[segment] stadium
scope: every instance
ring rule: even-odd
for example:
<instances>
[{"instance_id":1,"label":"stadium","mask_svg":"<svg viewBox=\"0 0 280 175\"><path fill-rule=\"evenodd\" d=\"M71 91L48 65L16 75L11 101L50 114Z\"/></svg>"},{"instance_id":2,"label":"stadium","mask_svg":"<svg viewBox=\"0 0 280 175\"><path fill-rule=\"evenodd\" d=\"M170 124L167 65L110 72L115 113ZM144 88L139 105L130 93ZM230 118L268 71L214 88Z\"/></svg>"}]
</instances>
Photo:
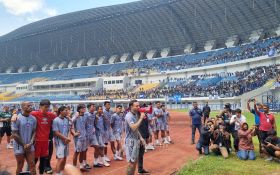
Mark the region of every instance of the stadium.
<instances>
[{"instance_id":1,"label":"stadium","mask_svg":"<svg viewBox=\"0 0 280 175\"><path fill-rule=\"evenodd\" d=\"M186 112L192 110L193 102L197 102L200 109L207 103L213 112L210 117L216 117L226 104L231 104L232 109L248 110L248 102L255 100L267 106L277 117L280 107L280 0L234 0L230 1L224 0L143 0L124 4L89 9L55 16L25 25L0 37L0 105L19 109L21 102L32 102L38 109L41 99L49 99L53 109L63 105L69 105L73 110L77 109L78 103L102 105L106 102L110 101L112 109L120 105L127 108L131 99L136 99L143 104L159 102L165 105L174 117L171 126L175 144L147 155L149 162L147 166L153 174L208 174L201 171L193 170L185 164L190 160L197 160L198 156L194 147L190 145L191 138L179 133L183 131L190 134L192 129L186 126L190 124ZM105 171L100 169L91 171L95 174L124 174L124 164L118 163ZM175 155L187 155L183 158L179 159L167 154L164 149L173 150ZM15 173L15 161L7 164L9 172ZM0 155L14 160L13 156L3 152L6 148L0 148ZM160 155L167 160L156 166L154 164ZM273 165L269 171L253 173L266 174L280 169ZM223 169L218 172L210 171L215 174L227 174L228 169ZM237 170L232 174L240 174L241 170ZM258 141L254 138L255 148ZM213 157L202 161L211 161ZM249 170L243 174L251 174Z\"/></svg>"}]
</instances>

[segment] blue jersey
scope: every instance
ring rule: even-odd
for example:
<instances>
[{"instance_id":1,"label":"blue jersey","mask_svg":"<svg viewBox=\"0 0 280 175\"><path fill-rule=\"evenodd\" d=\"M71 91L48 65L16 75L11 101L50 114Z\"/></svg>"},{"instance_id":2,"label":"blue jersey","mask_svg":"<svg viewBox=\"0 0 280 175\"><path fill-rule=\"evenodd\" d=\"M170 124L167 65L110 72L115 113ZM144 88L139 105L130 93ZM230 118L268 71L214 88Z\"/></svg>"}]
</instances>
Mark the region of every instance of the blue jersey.
<instances>
[{"instance_id":1,"label":"blue jersey","mask_svg":"<svg viewBox=\"0 0 280 175\"><path fill-rule=\"evenodd\" d=\"M74 116L72 119L73 125L73 129L74 127L75 132L80 132L80 135L76 137L76 138L81 140L86 139L86 126L87 116L85 115L81 116Z\"/></svg>"},{"instance_id":2,"label":"blue jersey","mask_svg":"<svg viewBox=\"0 0 280 175\"><path fill-rule=\"evenodd\" d=\"M23 144L32 144L31 141L33 132L35 132L37 125L37 121L35 117L31 115L27 116L22 116L24 115L20 114L19 113L18 118L15 122L12 122L12 131L18 131L19 135L21 138L23 142ZM15 140L14 145L14 147L15 149L21 147L21 149L23 149L21 145L19 145Z\"/></svg>"},{"instance_id":3,"label":"blue jersey","mask_svg":"<svg viewBox=\"0 0 280 175\"><path fill-rule=\"evenodd\" d=\"M96 112L92 113L88 112L85 114L87 116L86 127L87 135L89 136L95 133L95 118Z\"/></svg>"},{"instance_id":4,"label":"blue jersey","mask_svg":"<svg viewBox=\"0 0 280 175\"><path fill-rule=\"evenodd\" d=\"M112 110L108 110L108 112L105 108L103 111L104 119L105 123L105 127L107 127L104 129L109 130L111 128L110 124L112 123L110 123L111 119L111 118L114 113Z\"/></svg>"},{"instance_id":5,"label":"blue jersey","mask_svg":"<svg viewBox=\"0 0 280 175\"><path fill-rule=\"evenodd\" d=\"M99 116L97 112L95 119L96 117L96 127L95 125L96 129L96 133L99 134L103 134L106 130L105 129L104 116L103 115Z\"/></svg>"},{"instance_id":6,"label":"blue jersey","mask_svg":"<svg viewBox=\"0 0 280 175\"><path fill-rule=\"evenodd\" d=\"M135 140L139 139L138 130L133 131L130 126L130 124L134 124L138 121L138 117L131 112L128 112L125 117L125 127L126 135L125 139L135 139Z\"/></svg>"},{"instance_id":7,"label":"blue jersey","mask_svg":"<svg viewBox=\"0 0 280 175\"><path fill-rule=\"evenodd\" d=\"M111 122L113 131L115 133L122 133L122 129L123 117L120 116L120 114L114 113L111 118Z\"/></svg>"},{"instance_id":8,"label":"blue jersey","mask_svg":"<svg viewBox=\"0 0 280 175\"><path fill-rule=\"evenodd\" d=\"M59 117L56 117L53 122L52 127L53 131L57 131L63 135L63 136L68 137L68 136L70 129L70 125L68 119L64 117L63 118ZM65 145L61 139L59 137L55 136L54 135L55 144L58 145Z\"/></svg>"},{"instance_id":9,"label":"blue jersey","mask_svg":"<svg viewBox=\"0 0 280 175\"><path fill-rule=\"evenodd\" d=\"M160 108L155 108L154 111L154 117L158 118L157 119L156 122L159 123L163 123L164 122L164 118L162 109ZM159 117L155 117L160 114L161 114Z\"/></svg>"}]
</instances>

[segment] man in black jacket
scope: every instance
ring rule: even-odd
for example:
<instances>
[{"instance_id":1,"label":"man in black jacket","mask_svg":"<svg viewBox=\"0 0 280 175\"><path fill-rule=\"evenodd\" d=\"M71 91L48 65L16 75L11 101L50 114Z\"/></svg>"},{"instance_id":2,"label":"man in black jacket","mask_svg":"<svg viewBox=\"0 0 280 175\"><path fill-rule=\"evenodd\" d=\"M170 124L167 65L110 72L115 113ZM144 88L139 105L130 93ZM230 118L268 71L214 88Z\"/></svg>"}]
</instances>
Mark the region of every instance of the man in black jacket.
<instances>
[{"instance_id":1,"label":"man in black jacket","mask_svg":"<svg viewBox=\"0 0 280 175\"><path fill-rule=\"evenodd\" d=\"M204 120L204 124L206 124L206 122L209 118L211 110L212 109L208 106L208 102L206 102L206 104L203 108L203 114Z\"/></svg>"},{"instance_id":2,"label":"man in black jacket","mask_svg":"<svg viewBox=\"0 0 280 175\"><path fill-rule=\"evenodd\" d=\"M143 158L145 151L145 144L146 142L147 144L147 142L149 138L149 121L146 113L146 116L141 123L139 127L139 132L144 141L142 141L142 143L141 142L139 150L138 165L138 174L144 174L146 175L151 174L143 168ZM144 107L146 107L145 103L143 106ZM143 142L145 142L144 144Z\"/></svg>"}]
</instances>

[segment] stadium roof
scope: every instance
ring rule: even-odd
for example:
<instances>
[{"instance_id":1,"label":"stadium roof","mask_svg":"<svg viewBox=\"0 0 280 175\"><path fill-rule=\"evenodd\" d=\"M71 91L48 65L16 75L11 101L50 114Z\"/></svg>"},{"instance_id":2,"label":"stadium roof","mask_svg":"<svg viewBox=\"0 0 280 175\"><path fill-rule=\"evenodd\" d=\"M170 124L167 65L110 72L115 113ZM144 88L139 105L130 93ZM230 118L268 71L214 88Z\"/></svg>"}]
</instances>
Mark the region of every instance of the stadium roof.
<instances>
[{"instance_id":1,"label":"stadium roof","mask_svg":"<svg viewBox=\"0 0 280 175\"><path fill-rule=\"evenodd\" d=\"M240 0L143 0L141 1L119 5L98 8L65 14L43 20L26 25L0 37L0 67L13 67L51 64L55 62L69 61L75 59L79 60L83 58L89 59L94 57L98 58L104 56L109 57L116 54L120 56L124 53L133 53L139 51L147 52L152 49L159 50L170 47L176 53L182 51L187 44L195 44L200 48L208 40L216 40L220 46L224 46L224 42L226 38L233 35L237 35L244 41L253 30L262 29L268 31L280 24L280 12L279 14L280 1L272 0L254 0L250 1Z\"/></svg>"}]
</instances>

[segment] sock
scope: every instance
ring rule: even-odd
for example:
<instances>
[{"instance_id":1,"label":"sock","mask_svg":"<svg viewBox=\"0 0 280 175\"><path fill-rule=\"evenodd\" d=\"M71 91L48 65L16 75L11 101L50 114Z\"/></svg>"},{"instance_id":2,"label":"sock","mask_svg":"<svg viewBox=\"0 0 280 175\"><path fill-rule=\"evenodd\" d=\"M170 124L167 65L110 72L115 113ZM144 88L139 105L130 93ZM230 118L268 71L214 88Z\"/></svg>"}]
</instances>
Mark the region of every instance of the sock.
<instances>
[{"instance_id":1,"label":"sock","mask_svg":"<svg viewBox=\"0 0 280 175\"><path fill-rule=\"evenodd\" d=\"M171 141L171 137L169 136L167 137L169 142Z\"/></svg>"},{"instance_id":2,"label":"sock","mask_svg":"<svg viewBox=\"0 0 280 175\"><path fill-rule=\"evenodd\" d=\"M158 138L155 142L156 142L157 145L159 142Z\"/></svg>"},{"instance_id":3,"label":"sock","mask_svg":"<svg viewBox=\"0 0 280 175\"><path fill-rule=\"evenodd\" d=\"M83 160L83 165L85 166L87 164L86 160Z\"/></svg>"},{"instance_id":4,"label":"sock","mask_svg":"<svg viewBox=\"0 0 280 175\"><path fill-rule=\"evenodd\" d=\"M103 157L101 157L101 162L104 163L105 161L105 156Z\"/></svg>"},{"instance_id":5,"label":"sock","mask_svg":"<svg viewBox=\"0 0 280 175\"><path fill-rule=\"evenodd\" d=\"M97 165L98 163L98 158L94 158L94 165Z\"/></svg>"},{"instance_id":6,"label":"sock","mask_svg":"<svg viewBox=\"0 0 280 175\"><path fill-rule=\"evenodd\" d=\"M119 156L119 151L116 151L116 155Z\"/></svg>"}]
</instances>

